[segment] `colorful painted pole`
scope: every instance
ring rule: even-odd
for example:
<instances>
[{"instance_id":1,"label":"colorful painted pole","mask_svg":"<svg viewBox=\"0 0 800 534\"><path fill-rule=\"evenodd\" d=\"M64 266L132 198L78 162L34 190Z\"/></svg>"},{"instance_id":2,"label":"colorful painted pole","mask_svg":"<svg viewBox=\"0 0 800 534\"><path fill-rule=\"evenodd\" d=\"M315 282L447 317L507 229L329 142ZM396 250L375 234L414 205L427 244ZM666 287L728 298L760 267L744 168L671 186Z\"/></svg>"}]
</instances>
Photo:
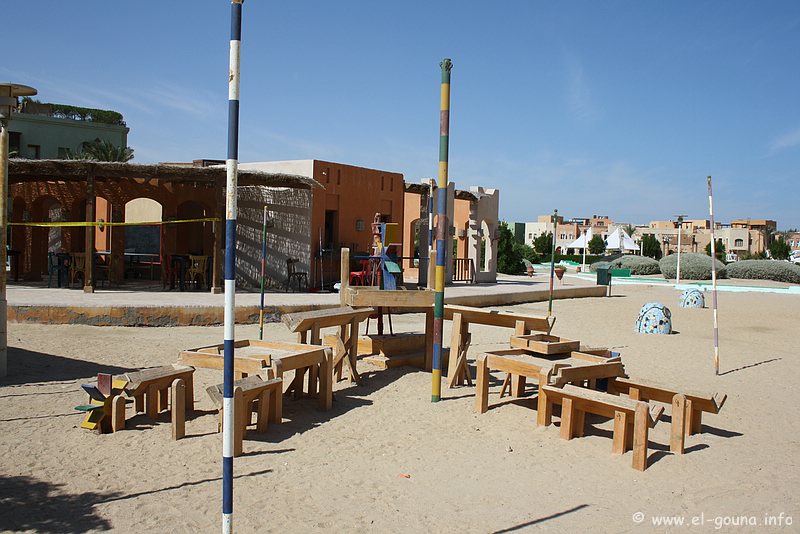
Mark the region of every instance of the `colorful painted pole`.
<instances>
[{"instance_id":1,"label":"colorful painted pole","mask_svg":"<svg viewBox=\"0 0 800 534\"><path fill-rule=\"evenodd\" d=\"M715 226L713 212L712 189L712 182L711 175L707 177L708 188L709 206L711 233L711 252L712 274L712 296L714 347L715 375L719 375L719 345L718 332L717 309L716 266L715 241Z\"/></svg>"},{"instance_id":2,"label":"colorful painted pole","mask_svg":"<svg viewBox=\"0 0 800 534\"><path fill-rule=\"evenodd\" d=\"M443 333L444 306L445 264L445 241L448 234L447 198L448 194L449 123L450 113L450 72L452 68L452 62L448 57L440 62L441 72L440 138L438 183L439 193L437 200L436 255L434 326L432 376L432 402L439 402L441 393L441 357Z\"/></svg>"},{"instance_id":3,"label":"colorful painted pole","mask_svg":"<svg viewBox=\"0 0 800 534\"><path fill-rule=\"evenodd\" d=\"M233 462L234 440L234 407L233 396L234 354L235 259L237 211L239 110L240 59L242 6L243 0L231 0L231 36L230 40L228 127L226 201L224 288L224 363L223 376L223 475L222 530L223 534L231 534L233 527Z\"/></svg>"},{"instance_id":4,"label":"colorful painted pole","mask_svg":"<svg viewBox=\"0 0 800 534\"><path fill-rule=\"evenodd\" d=\"M265 204L264 208L261 259L261 273L260 296L259 325L259 339L263 341L264 311L264 305L266 266L267 238L267 225L268 209Z\"/></svg>"},{"instance_id":5,"label":"colorful painted pole","mask_svg":"<svg viewBox=\"0 0 800 534\"><path fill-rule=\"evenodd\" d=\"M552 316L552 308L554 285L554 269L556 245L557 217L557 209L555 209L552 217L553 227L552 241L551 258L550 280L549 291L548 317Z\"/></svg>"}]
</instances>

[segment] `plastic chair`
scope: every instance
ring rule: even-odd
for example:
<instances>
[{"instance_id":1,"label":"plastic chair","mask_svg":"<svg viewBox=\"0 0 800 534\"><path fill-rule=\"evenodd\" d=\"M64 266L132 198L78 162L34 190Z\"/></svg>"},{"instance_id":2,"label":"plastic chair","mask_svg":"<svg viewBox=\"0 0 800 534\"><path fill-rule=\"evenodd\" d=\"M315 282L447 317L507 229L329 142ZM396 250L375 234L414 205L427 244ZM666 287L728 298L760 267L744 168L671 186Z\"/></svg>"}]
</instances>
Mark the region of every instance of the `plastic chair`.
<instances>
[{"instance_id":1,"label":"plastic chair","mask_svg":"<svg viewBox=\"0 0 800 534\"><path fill-rule=\"evenodd\" d=\"M367 283L369 272L369 267L370 263L369 260L359 260L361 267L361 271L351 271L349 281L350 285L367 285Z\"/></svg>"},{"instance_id":2,"label":"plastic chair","mask_svg":"<svg viewBox=\"0 0 800 534\"><path fill-rule=\"evenodd\" d=\"M197 287L201 288L208 285L207 274L208 256L199 256L189 255L189 266L186 272L186 284L193 284L197 283ZM199 283L202 278L202 285Z\"/></svg>"},{"instance_id":3,"label":"plastic chair","mask_svg":"<svg viewBox=\"0 0 800 534\"><path fill-rule=\"evenodd\" d=\"M69 268L59 256L59 255L54 252L48 252L48 288L52 286L52 281L53 275L56 275L57 283L58 287L61 287L62 274L64 280L66 280L69 272Z\"/></svg>"}]
</instances>

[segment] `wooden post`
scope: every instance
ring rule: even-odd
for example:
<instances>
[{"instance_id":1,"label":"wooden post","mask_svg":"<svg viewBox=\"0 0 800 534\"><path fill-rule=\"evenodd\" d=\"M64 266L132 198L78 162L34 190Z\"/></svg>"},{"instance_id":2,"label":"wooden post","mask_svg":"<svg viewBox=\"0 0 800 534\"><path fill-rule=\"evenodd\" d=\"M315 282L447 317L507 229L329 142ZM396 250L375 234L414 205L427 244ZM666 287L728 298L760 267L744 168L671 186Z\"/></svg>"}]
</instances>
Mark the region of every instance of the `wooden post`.
<instances>
[{"instance_id":1,"label":"wooden post","mask_svg":"<svg viewBox=\"0 0 800 534\"><path fill-rule=\"evenodd\" d=\"M245 405L243 395L242 387L235 387L233 395L233 406L234 410L233 433L234 440L233 455L235 457L240 456L243 452L243 441L247 423L250 418L250 414L249 409L245 414Z\"/></svg>"},{"instance_id":2,"label":"wooden post","mask_svg":"<svg viewBox=\"0 0 800 534\"><path fill-rule=\"evenodd\" d=\"M539 373L538 380L537 421L537 426L549 426L552 421L552 404L549 400L544 388L547 385L549 380L550 370L542 368Z\"/></svg>"},{"instance_id":3,"label":"wooden post","mask_svg":"<svg viewBox=\"0 0 800 534\"><path fill-rule=\"evenodd\" d=\"M626 412L616 411L614 418L612 453L615 454L622 454L627 450L628 434L630 431L630 422Z\"/></svg>"},{"instance_id":4,"label":"wooden post","mask_svg":"<svg viewBox=\"0 0 800 534\"><path fill-rule=\"evenodd\" d=\"M333 355L332 349L326 347L324 360L320 365L319 382L320 408L324 411L330 410L332 407L332 383L333 371L332 367Z\"/></svg>"},{"instance_id":5,"label":"wooden post","mask_svg":"<svg viewBox=\"0 0 800 534\"><path fill-rule=\"evenodd\" d=\"M95 227L93 224L95 221L95 185L93 172L90 172L87 177L86 208L85 216L86 222L92 224L85 227L85 254L84 277L84 293L94 293L94 259L95 237Z\"/></svg>"},{"instance_id":6,"label":"wooden post","mask_svg":"<svg viewBox=\"0 0 800 534\"><path fill-rule=\"evenodd\" d=\"M145 395L145 410L148 417L154 419L158 418L159 408L158 404L159 400L159 391L155 383L149 386Z\"/></svg>"},{"instance_id":7,"label":"wooden post","mask_svg":"<svg viewBox=\"0 0 800 534\"><path fill-rule=\"evenodd\" d=\"M562 439L569 440L574 436L575 412L573 399L565 396L562 400L560 435Z\"/></svg>"},{"instance_id":8,"label":"wooden post","mask_svg":"<svg viewBox=\"0 0 800 534\"><path fill-rule=\"evenodd\" d=\"M686 397L682 394L678 394L673 397L672 406L672 415L670 441L670 451L676 454L683 454L685 446L685 419L687 415L686 410Z\"/></svg>"},{"instance_id":9,"label":"wooden post","mask_svg":"<svg viewBox=\"0 0 800 534\"><path fill-rule=\"evenodd\" d=\"M480 354L476 360L476 366L477 370L476 377L476 386L475 409L478 413L485 413L488 409L488 398L489 376L489 371L485 354Z\"/></svg>"},{"instance_id":10,"label":"wooden post","mask_svg":"<svg viewBox=\"0 0 800 534\"><path fill-rule=\"evenodd\" d=\"M649 427L649 408L647 402L639 402L636 407L634 418L633 445L633 452L632 467L640 471L644 471L647 466L647 450Z\"/></svg>"},{"instance_id":11,"label":"wooden post","mask_svg":"<svg viewBox=\"0 0 800 534\"><path fill-rule=\"evenodd\" d=\"M268 428L268 422L270 410L270 397L272 393L270 389L265 389L259 396L258 402L257 419L257 432L262 433L266 432ZM280 390L275 390L276 395L280 394Z\"/></svg>"},{"instance_id":12,"label":"wooden post","mask_svg":"<svg viewBox=\"0 0 800 534\"><path fill-rule=\"evenodd\" d=\"M464 324L461 312L457 312L453 314L451 323L452 325L452 334L450 346L448 369L448 386L452 389L455 385L459 385L464 382L459 379L460 373L459 364L459 357L463 340L463 333Z\"/></svg>"},{"instance_id":13,"label":"wooden post","mask_svg":"<svg viewBox=\"0 0 800 534\"><path fill-rule=\"evenodd\" d=\"M116 432L125 429L125 414L126 407L125 398L120 395L115 395L112 401L112 432Z\"/></svg>"},{"instance_id":14,"label":"wooden post","mask_svg":"<svg viewBox=\"0 0 800 534\"><path fill-rule=\"evenodd\" d=\"M171 411L172 433L172 439L177 440L182 439L185 435L186 396L186 382L182 379L178 378L173 381L171 385L171 394L172 402Z\"/></svg>"},{"instance_id":15,"label":"wooden post","mask_svg":"<svg viewBox=\"0 0 800 534\"><path fill-rule=\"evenodd\" d=\"M349 267L350 263L349 248L342 248L340 258L340 306L346 306L346 296L349 285L349 273L350 275Z\"/></svg>"}]
</instances>

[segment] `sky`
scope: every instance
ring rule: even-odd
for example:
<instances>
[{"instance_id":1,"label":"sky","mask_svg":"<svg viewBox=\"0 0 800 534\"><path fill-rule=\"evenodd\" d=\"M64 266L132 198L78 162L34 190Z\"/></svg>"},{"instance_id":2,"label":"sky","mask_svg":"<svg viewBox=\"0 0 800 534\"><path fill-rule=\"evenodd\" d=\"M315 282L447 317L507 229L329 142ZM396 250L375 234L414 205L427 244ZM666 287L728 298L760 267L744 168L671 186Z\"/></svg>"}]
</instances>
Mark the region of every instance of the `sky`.
<instances>
[{"instance_id":1,"label":"sky","mask_svg":"<svg viewBox=\"0 0 800 534\"><path fill-rule=\"evenodd\" d=\"M638 224L685 215L696 220L708 218L707 176L713 176L715 221L726 223L733 219L775 219L782 230L800 226L800 1L522 1L272 1L246 0L243 8L240 156L242 162L296 159L319 159L404 173L407 183L438 176L440 60L452 58L449 175L460 190L477 185L500 190L500 219L531 222L555 209L568 218L607 215L614 221ZM3 27L4 40L17 50L0 61L0 79L35 86L41 101L117 110L125 116L136 163L226 158L230 4L221 0L142 0L135 2L27 0L23 12L46 15L21 17Z\"/></svg>"}]
</instances>

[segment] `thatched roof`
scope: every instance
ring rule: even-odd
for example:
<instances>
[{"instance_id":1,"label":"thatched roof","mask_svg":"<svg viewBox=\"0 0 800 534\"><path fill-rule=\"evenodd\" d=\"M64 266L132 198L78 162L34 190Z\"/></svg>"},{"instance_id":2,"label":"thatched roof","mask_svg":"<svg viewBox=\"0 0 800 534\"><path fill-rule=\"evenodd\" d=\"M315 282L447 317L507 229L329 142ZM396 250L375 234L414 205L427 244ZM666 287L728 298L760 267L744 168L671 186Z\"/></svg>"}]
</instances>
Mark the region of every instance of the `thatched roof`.
<instances>
[{"instance_id":1,"label":"thatched roof","mask_svg":"<svg viewBox=\"0 0 800 534\"><path fill-rule=\"evenodd\" d=\"M15 183L45 181L84 181L91 175L98 181L125 179L137 179L156 180L168 182L190 182L215 184L219 179L223 184L227 176L225 166L203 167L182 166L159 164L145 164L75 160L45 160L9 159L9 183ZM309 189L317 187L325 188L314 179L298 175L238 169L238 182L240 186L255 185Z\"/></svg>"},{"instance_id":2,"label":"thatched roof","mask_svg":"<svg viewBox=\"0 0 800 534\"><path fill-rule=\"evenodd\" d=\"M413 193L423 195L427 195L429 192L429 187L424 184L406 183L404 191L408 193ZM473 193L469 191L455 189L455 199L472 201L477 200L477 196ZM438 187L434 186L435 190Z\"/></svg>"}]
</instances>

